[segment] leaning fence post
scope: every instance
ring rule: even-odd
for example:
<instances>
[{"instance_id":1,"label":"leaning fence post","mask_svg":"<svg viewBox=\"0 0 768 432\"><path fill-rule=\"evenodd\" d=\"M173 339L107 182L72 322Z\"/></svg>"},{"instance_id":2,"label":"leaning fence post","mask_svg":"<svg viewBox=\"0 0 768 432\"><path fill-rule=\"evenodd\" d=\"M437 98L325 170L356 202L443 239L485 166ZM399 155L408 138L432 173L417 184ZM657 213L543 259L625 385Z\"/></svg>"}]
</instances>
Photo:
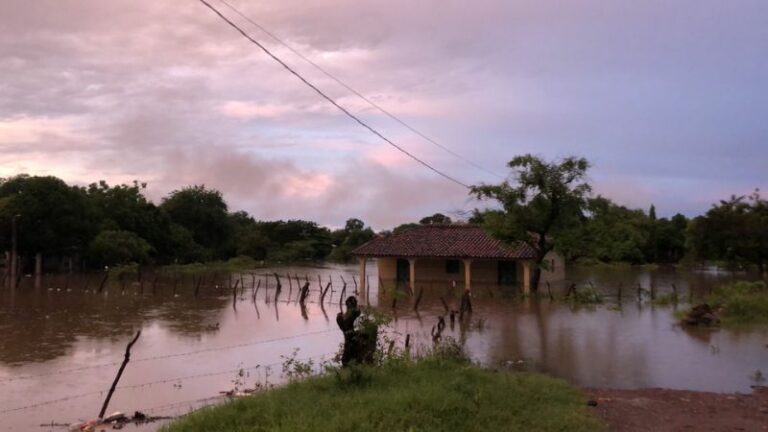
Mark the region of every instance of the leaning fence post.
<instances>
[{"instance_id":1,"label":"leaning fence post","mask_svg":"<svg viewBox=\"0 0 768 432\"><path fill-rule=\"evenodd\" d=\"M104 276L100 284L98 289L98 293L100 293L102 292L109 277L109 271L107 271Z\"/></svg>"},{"instance_id":2,"label":"leaning fence post","mask_svg":"<svg viewBox=\"0 0 768 432\"><path fill-rule=\"evenodd\" d=\"M126 348L124 359L112 384L98 416L99 419L103 419L111 398L114 392L124 370L126 366L130 359L130 351L132 347L137 341L141 334L141 329L136 334L134 338L130 341Z\"/></svg>"},{"instance_id":3,"label":"leaning fence post","mask_svg":"<svg viewBox=\"0 0 768 432\"><path fill-rule=\"evenodd\" d=\"M422 284L419 288L419 290L416 298L415 301L413 309L414 311L418 311L418 308L422 298L423 292L423 286Z\"/></svg>"}]
</instances>

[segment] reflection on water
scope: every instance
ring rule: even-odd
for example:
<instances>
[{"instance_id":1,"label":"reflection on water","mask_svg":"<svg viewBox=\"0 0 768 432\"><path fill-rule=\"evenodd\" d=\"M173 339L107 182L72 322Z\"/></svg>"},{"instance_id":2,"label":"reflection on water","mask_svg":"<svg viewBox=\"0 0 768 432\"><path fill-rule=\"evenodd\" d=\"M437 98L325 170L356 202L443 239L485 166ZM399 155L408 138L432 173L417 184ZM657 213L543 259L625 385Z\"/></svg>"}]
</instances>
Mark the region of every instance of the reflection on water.
<instances>
[{"instance_id":1,"label":"reflection on water","mask_svg":"<svg viewBox=\"0 0 768 432\"><path fill-rule=\"evenodd\" d=\"M207 275L202 280L161 275L140 281L109 281L99 293L102 275L49 277L37 282L25 278L16 290L3 289L0 296L0 424L7 430L27 430L47 422L68 422L95 417L115 372L127 341L138 328L143 332L109 410L142 410L154 415L180 413L200 405L196 400L208 398L232 387L237 369L246 369L248 384L279 381L281 357L300 347L299 358L312 357L316 362L331 356L342 339L333 319L339 308L343 278L348 284L346 294L352 294L354 266L260 269L240 275ZM657 308L636 300L637 286L661 294L677 290L683 299L700 297L714 285L736 278L755 277L714 271L684 272L666 269L653 270L629 269L572 269L568 277L580 286L591 284L607 296L606 305L574 307L547 300L521 300L512 293L489 287L475 287L475 312L469 319L448 327L444 334L462 341L474 358L488 365L547 372L582 386L632 387L658 387L718 391L749 391L755 371L768 372L768 328L753 328L734 330L683 329L674 323L674 305ZM426 345L438 315L445 313L440 297L450 304L458 302L458 292L435 284L425 289L418 313L413 311L414 298L399 297L393 323L395 331ZM371 269L371 303L392 306L392 290L378 293L374 265ZM306 310L297 305L298 289L308 279L312 290ZM275 303L275 279L265 275L275 270L282 274L282 291ZM320 287L326 287L330 276L334 280L322 309L318 304ZM74 398L18 411L6 410L75 396ZM624 290L621 308L616 304L618 286ZM552 287L557 296L563 286Z\"/></svg>"}]
</instances>

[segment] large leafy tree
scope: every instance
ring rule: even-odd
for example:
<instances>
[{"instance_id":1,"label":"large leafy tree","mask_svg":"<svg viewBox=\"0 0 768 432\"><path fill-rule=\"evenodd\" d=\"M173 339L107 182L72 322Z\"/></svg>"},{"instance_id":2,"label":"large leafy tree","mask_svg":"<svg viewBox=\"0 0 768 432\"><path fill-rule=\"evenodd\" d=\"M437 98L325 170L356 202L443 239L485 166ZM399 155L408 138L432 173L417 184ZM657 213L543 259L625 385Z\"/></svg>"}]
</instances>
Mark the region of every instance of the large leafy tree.
<instances>
[{"instance_id":1,"label":"large leafy tree","mask_svg":"<svg viewBox=\"0 0 768 432\"><path fill-rule=\"evenodd\" d=\"M690 246L696 258L708 260L722 260L734 264L756 264L762 272L768 260L768 202L760 196L759 191L755 191L751 196L734 196L715 205L704 215L694 218L691 222L688 233Z\"/></svg>"},{"instance_id":2,"label":"large leafy tree","mask_svg":"<svg viewBox=\"0 0 768 432\"><path fill-rule=\"evenodd\" d=\"M129 231L113 230L104 230L99 233L90 243L87 251L89 262L100 266L106 266L119 264L134 263L143 264L149 261L152 248L148 242L134 233Z\"/></svg>"},{"instance_id":3,"label":"large leafy tree","mask_svg":"<svg viewBox=\"0 0 768 432\"><path fill-rule=\"evenodd\" d=\"M451 218L441 213L436 213L431 216L424 217L418 222L423 225L444 224L451 224L452 221Z\"/></svg>"},{"instance_id":4,"label":"large leafy tree","mask_svg":"<svg viewBox=\"0 0 768 432\"><path fill-rule=\"evenodd\" d=\"M135 181L130 185L123 184L111 186L104 181L91 184L82 190L87 196L88 202L93 211L94 219L101 231L125 231L133 233L145 240L153 246L151 250L155 260L162 263L172 261L177 250L172 233L170 217L144 196L146 184Z\"/></svg>"},{"instance_id":5,"label":"large leafy tree","mask_svg":"<svg viewBox=\"0 0 768 432\"><path fill-rule=\"evenodd\" d=\"M650 235L648 219L642 210L632 210L616 204L605 198L599 196L587 200L587 208L588 218L582 229L586 230L587 248L584 255L606 262L619 261L639 264L645 261L643 249L647 243Z\"/></svg>"},{"instance_id":6,"label":"large leafy tree","mask_svg":"<svg viewBox=\"0 0 768 432\"><path fill-rule=\"evenodd\" d=\"M370 227L366 227L363 221L354 218L346 221L344 229L336 230L331 233L333 245L333 250L329 256L330 259L338 261L347 262L352 258L351 253L355 248L372 239L375 235L373 231Z\"/></svg>"},{"instance_id":7,"label":"large leafy tree","mask_svg":"<svg viewBox=\"0 0 768 432\"><path fill-rule=\"evenodd\" d=\"M88 241L95 233L95 229L89 222L92 218L86 205L86 198L77 190L56 177L20 175L0 182L0 231L10 234L13 218L17 219L17 232L18 250L21 255L55 253L64 255L83 250ZM3 249L9 249L11 240L10 235L3 235Z\"/></svg>"},{"instance_id":8,"label":"large leafy tree","mask_svg":"<svg viewBox=\"0 0 768 432\"><path fill-rule=\"evenodd\" d=\"M586 174L589 167L588 161L583 158L569 157L558 161L548 162L530 154L513 158L508 164L514 175L514 182L505 181L496 185L479 185L471 187L471 193L480 199L489 199L498 203L498 208L484 211L479 213L484 226L493 236L510 243L522 241L533 247L536 252L535 266L531 283L533 290L537 290L545 255L556 247L559 236L581 224L586 201L591 189L586 180Z\"/></svg>"},{"instance_id":9,"label":"large leafy tree","mask_svg":"<svg viewBox=\"0 0 768 432\"><path fill-rule=\"evenodd\" d=\"M211 258L224 258L227 254L227 249L230 245L231 227L228 217L227 206L219 190L209 189L202 185L196 185L187 187L174 191L164 199L160 207L166 212L173 222L187 230L192 236L194 241L208 251Z\"/></svg>"},{"instance_id":10,"label":"large leafy tree","mask_svg":"<svg viewBox=\"0 0 768 432\"><path fill-rule=\"evenodd\" d=\"M268 252L268 257L275 260L289 262L319 260L325 259L331 253L332 247L331 233L329 229L319 226L315 222L300 220L290 220L286 221L259 222L259 229L269 239L272 249Z\"/></svg>"}]
</instances>

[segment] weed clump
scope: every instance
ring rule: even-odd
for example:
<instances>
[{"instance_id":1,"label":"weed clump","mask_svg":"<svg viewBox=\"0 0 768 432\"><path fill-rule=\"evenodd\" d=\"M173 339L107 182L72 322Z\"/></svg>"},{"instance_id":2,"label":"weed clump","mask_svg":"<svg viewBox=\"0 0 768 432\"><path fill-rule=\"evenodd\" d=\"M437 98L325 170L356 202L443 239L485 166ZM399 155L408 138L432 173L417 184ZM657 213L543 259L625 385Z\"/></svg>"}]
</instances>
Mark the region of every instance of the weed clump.
<instances>
[{"instance_id":1,"label":"weed clump","mask_svg":"<svg viewBox=\"0 0 768 432\"><path fill-rule=\"evenodd\" d=\"M761 323L768 323L768 288L765 282L761 281L754 282L741 281L718 287L706 298L706 302L719 311L722 317L723 324L730 325Z\"/></svg>"},{"instance_id":2,"label":"weed clump","mask_svg":"<svg viewBox=\"0 0 768 432\"><path fill-rule=\"evenodd\" d=\"M573 289L565 298L565 300L571 303L576 304L599 304L603 303L603 298L601 294L594 288L591 287L578 290Z\"/></svg>"},{"instance_id":3,"label":"weed clump","mask_svg":"<svg viewBox=\"0 0 768 432\"><path fill-rule=\"evenodd\" d=\"M224 430L229 431L342 431L359 430L388 432L398 430L430 431L435 430L518 430L543 431L548 430L597 431L602 429L598 421L591 416L581 393L563 381L537 374L484 369L468 361L461 346L447 337L435 346L413 355L391 355L382 357L382 363L372 366L353 363L346 367L330 369L330 373L290 382L285 386L259 393L216 407L204 409L183 417L163 430L167 432ZM289 370L297 365L290 363ZM301 365L300 374L306 370Z\"/></svg>"}]
</instances>

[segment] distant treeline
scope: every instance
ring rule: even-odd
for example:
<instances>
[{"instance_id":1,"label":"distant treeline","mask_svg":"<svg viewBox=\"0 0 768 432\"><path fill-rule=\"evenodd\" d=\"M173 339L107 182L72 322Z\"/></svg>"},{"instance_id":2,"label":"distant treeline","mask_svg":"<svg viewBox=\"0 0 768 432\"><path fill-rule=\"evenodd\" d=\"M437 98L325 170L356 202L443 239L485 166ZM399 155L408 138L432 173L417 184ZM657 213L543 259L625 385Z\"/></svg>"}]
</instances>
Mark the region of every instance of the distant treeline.
<instances>
[{"instance_id":1,"label":"distant treeline","mask_svg":"<svg viewBox=\"0 0 768 432\"><path fill-rule=\"evenodd\" d=\"M0 250L11 250L13 225L16 225L18 252L28 269L35 255L40 254L61 265L72 257L76 268L101 268L106 265L133 263L156 265L224 260L237 256L245 256L258 260L289 262L329 260L349 261L351 250L376 236L360 219L347 219L344 228L333 230L305 220L258 221L243 211L230 212L221 192L201 186L190 186L172 192L156 205L144 196L145 183L111 186L102 181L85 187L71 186L58 178L21 175L0 180ZM585 207L576 216L581 222L558 234L556 247L570 262L597 263L625 262L635 264L716 261L733 265L755 265L763 268L768 257L768 203L756 192L750 196L734 197L716 204L706 214L690 219L678 213L670 218L657 218L653 205L648 211L629 209L601 196L587 199ZM414 223L402 224L391 231L396 233L415 225L453 223L449 217L438 213ZM476 212L469 222L482 223L483 212Z\"/></svg>"},{"instance_id":2,"label":"distant treeline","mask_svg":"<svg viewBox=\"0 0 768 432\"><path fill-rule=\"evenodd\" d=\"M145 183L111 186L102 181L85 187L71 186L58 178L22 175L0 180L0 250L11 251L14 220L16 225L17 249L24 265L29 272L35 255L42 254L50 269L52 260L58 268L67 266L70 258L74 258L75 268L101 268L108 265L132 263L160 265L224 260L237 256L247 256L254 259L290 262L327 259L345 261L353 248L373 238L374 232L358 219L349 219L343 229L331 230L314 222L299 220L259 222L243 211L230 212L221 192L200 186L190 186L172 192L157 206L144 196Z\"/></svg>"},{"instance_id":3,"label":"distant treeline","mask_svg":"<svg viewBox=\"0 0 768 432\"><path fill-rule=\"evenodd\" d=\"M653 263L699 263L708 262L719 265L745 268L755 265L762 273L768 260L768 202L756 191L748 196L734 196L715 204L703 215L688 219L679 213L670 218L657 218L654 205L647 211L629 209L618 205L603 197L587 199L587 212L580 227L569 231L560 244L560 248L570 261L595 262L626 262L634 264Z\"/></svg>"},{"instance_id":4,"label":"distant treeline","mask_svg":"<svg viewBox=\"0 0 768 432\"><path fill-rule=\"evenodd\" d=\"M587 198L584 209L576 217L581 220L568 229L561 230L555 240L556 248L569 263L592 264L626 263L631 264L699 264L708 263L721 266L739 268L757 267L762 273L768 261L768 202L756 191L749 196L734 196L713 205L705 214L690 219L679 213L669 218L657 218L655 207L651 205L648 212L619 205L602 196ZM470 222L483 223L483 212L476 212Z\"/></svg>"}]
</instances>

